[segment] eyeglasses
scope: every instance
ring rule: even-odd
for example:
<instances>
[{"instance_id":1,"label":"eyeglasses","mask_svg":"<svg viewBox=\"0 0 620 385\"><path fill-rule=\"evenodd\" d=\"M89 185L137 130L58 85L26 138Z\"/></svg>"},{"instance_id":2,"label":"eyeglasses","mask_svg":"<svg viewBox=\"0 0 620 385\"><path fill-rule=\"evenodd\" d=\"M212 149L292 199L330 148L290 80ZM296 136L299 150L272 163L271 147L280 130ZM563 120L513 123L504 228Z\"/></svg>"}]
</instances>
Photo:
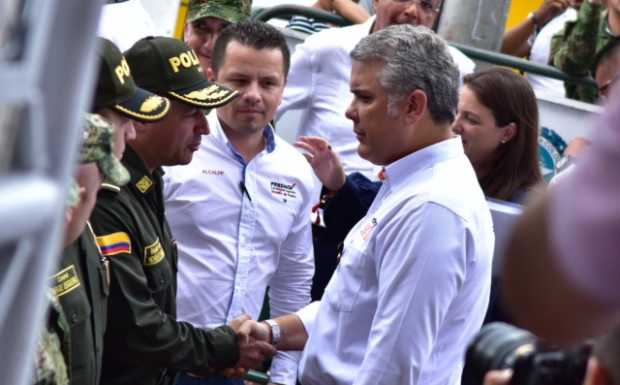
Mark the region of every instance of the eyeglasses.
<instances>
[{"instance_id":1,"label":"eyeglasses","mask_svg":"<svg viewBox=\"0 0 620 385\"><path fill-rule=\"evenodd\" d=\"M441 1L437 1L433 2L432 0L394 0L397 2L402 4L409 3L414 3L419 10L421 12L428 15L437 15L440 11L441 5Z\"/></svg>"}]
</instances>

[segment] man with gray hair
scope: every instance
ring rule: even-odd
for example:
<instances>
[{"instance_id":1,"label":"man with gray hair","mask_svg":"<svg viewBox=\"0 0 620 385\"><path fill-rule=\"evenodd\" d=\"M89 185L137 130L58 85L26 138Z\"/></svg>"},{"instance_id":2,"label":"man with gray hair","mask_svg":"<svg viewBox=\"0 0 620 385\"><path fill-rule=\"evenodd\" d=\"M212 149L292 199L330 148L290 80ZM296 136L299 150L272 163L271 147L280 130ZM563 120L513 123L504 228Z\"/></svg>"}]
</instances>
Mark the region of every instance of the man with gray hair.
<instances>
[{"instance_id":1,"label":"man with gray hair","mask_svg":"<svg viewBox=\"0 0 620 385\"><path fill-rule=\"evenodd\" d=\"M362 38L391 25L404 24L423 26L430 28L437 24L445 0L372 0L376 14L363 23L341 28L330 28L310 36L301 44L297 45L291 59L291 67L283 97L276 118L280 130L285 129L283 115L288 111L299 110L300 121L294 129L296 136L320 136L328 141L341 161L347 175L358 173L375 182L380 169L356 153L357 141L353 131L352 122L345 118L345 112L353 97L349 90L351 70L351 61L350 52ZM316 272L313 279L312 298L319 299L336 266L336 250L340 240L334 229L324 227L320 211L318 211L313 230ZM450 53L462 76L474 71L475 63L457 49L449 47ZM315 203L319 201L321 193L317 190L314 194Z\"/></svg>"},{"instance_id":2,"label":"man with gray hair","mask_svg":"<svg viewBox=\"0 0 620 385\"><path fill-rule=\"evenodd\" d=\"M384 182L366 216L359 221L346 237L337 270L328 285L322 300L311 304L296 313L263 322L246 321L239 331L258 339L269 340L281 350L304 349L300 367L300 379L303 385L335 384L342 385L367 385L460 384L465 346L480 328L488 304L494 239L490 214L474 170L464 152L460 138L453 137L450 127L457 105L458 71L443 40L427 28L403 25L388 27L361 40L352 52L351 92L355 95L345 115L353 121L360 156L383 168Z\"/></svg>"}]
</instances>

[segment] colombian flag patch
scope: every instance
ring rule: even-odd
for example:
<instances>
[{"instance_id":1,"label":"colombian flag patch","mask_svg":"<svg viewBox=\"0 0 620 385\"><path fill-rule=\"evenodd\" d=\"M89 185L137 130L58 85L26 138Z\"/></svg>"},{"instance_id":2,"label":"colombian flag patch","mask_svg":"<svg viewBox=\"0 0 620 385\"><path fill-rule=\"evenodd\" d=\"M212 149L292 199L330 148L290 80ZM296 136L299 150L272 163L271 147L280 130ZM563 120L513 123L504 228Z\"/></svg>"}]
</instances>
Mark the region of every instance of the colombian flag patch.
<instances>
[{"instance_id":1,"label":"colombian flag patch","mask_svg":"<svg viewBox=\"0 0 620 385\"><path fill-rule=\"evenodd\" d=\"M131 242L129 237L127 233L123 232L118 232L107 235L101 236L96 238L96 241L100 248L101 252L104 256L111 256L122 253L131 253Z\"/></svg>"}]
</instances>

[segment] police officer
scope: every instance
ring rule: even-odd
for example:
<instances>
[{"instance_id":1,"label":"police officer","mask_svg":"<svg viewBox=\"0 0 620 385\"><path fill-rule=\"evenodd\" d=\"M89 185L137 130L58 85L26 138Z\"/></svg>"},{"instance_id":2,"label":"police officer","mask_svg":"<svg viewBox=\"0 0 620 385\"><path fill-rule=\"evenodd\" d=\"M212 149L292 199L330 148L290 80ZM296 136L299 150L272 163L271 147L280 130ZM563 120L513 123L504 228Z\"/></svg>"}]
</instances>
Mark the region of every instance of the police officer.
<instances>
[{"instance_id":1,"label":"police officer","mask_svg":"<svg viewBox=\"0 0 620 385\"><path fill-rule=\"evenodd\" d=\"M205 377L217 370L236 366L249 367L257 366L267 355L275 354L273 347L264 343L251 344L246 340L237 338L236 330L240 325L236 322L210 330L200 329L185 322L176 321L177 253L164 212L162 193L162 165L188 164L200 144L201 136L209 132L204 114L206 110L226 104L236 96L236 92L208 81L202 73L196 53L182 41L163 37L149 37L139 41L125 54L137 85L171 100L171 110L160 122L146 124L135 123L136 138L129 142L122 161L130 173L130 182L125 186L106 185L99 195L92 219L98 243L104 256L110 258L111 272L108 321L103 362L102 384L148 384L172 384L177 370L181 370Z\"/></svg>"},{"instance_id":2,"label":"police officer","mask_svg":"<svg viewBox=\"0 0 620 385\"><path fill-rule=\"evenodd\" d=\"M126 141L135 138L134 121L151 122L157 121L163 118L169 110L171 104L167 99L140 88L136 86L127 61L115 44L105 38L98 38L100 63L98 78L92 111L102 116L115 127L115 141L114 148L116 156L121 158L124 151Z\"/></svg>"},{"instance_id":3,"label":"police officer","mask_svg":"<svg viewBox=\"0 0 620 385\"><path fill-rule=\"evenodd\" d=\"M52 277L53 291L62 308L67 319L70 337L63 342L69 342L67 367L71 384L80 385L99 385L103 352L103 338L107 316L107 301L109 278L109 265L107 259L100 254L91 228L87 221L92 211L101 182L98 169L104 172L105 182L122 185L128 181L129 175L117 158L122 152L126 136L134 136L132 120L155 121L162 118L169 111L170 103L167 99L136 87L130 73L128 64L116 46L108 40L99 39L99 73L92 110L105 114L115 127L111 126L99 115L89 115L88 120L90 131L86 131L82 151L82 163L78 168L75 177L82 192L80 201L72 210L71 220L67 224L65 234L65 245L58 270Z\"/></svg>"}]
</instances>

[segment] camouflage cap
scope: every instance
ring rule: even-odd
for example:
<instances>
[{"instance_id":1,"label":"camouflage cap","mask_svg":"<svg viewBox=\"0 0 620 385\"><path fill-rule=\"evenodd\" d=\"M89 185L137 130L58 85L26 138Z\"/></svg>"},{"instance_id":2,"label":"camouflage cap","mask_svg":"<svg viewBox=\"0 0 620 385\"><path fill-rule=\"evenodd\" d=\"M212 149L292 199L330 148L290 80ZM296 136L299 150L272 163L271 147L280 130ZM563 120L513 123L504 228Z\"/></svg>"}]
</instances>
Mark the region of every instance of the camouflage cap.
<instances>
[{"instance_id":1,"label":"camouflage cap","mask_svg":"<svg viewBox=\"0 0 620 385\"><path fill-rule=\"evenodd\" d=\"M231 23L238 23L249 19L251 12L251 0L190 0L188 12L187 21L190 22L206 17L213 17L225 20Z\"/></svg>"},{"instance_id":2,"label":"camouflage cap","mask_svg":"<svg viewBox=\"0 0 620 385\"><path fill-rule=\"evenodd\" d=\"M114 154L113 150L114 142L114 130L111 125L104 120L100 115L94 114L86 114L86 125L80 155L80 163L84 164L87 163L96 162L103 175L105 180L117 186L125 185L130 179L129 173L126 169Z\"/></svg>"}]
</instances>

